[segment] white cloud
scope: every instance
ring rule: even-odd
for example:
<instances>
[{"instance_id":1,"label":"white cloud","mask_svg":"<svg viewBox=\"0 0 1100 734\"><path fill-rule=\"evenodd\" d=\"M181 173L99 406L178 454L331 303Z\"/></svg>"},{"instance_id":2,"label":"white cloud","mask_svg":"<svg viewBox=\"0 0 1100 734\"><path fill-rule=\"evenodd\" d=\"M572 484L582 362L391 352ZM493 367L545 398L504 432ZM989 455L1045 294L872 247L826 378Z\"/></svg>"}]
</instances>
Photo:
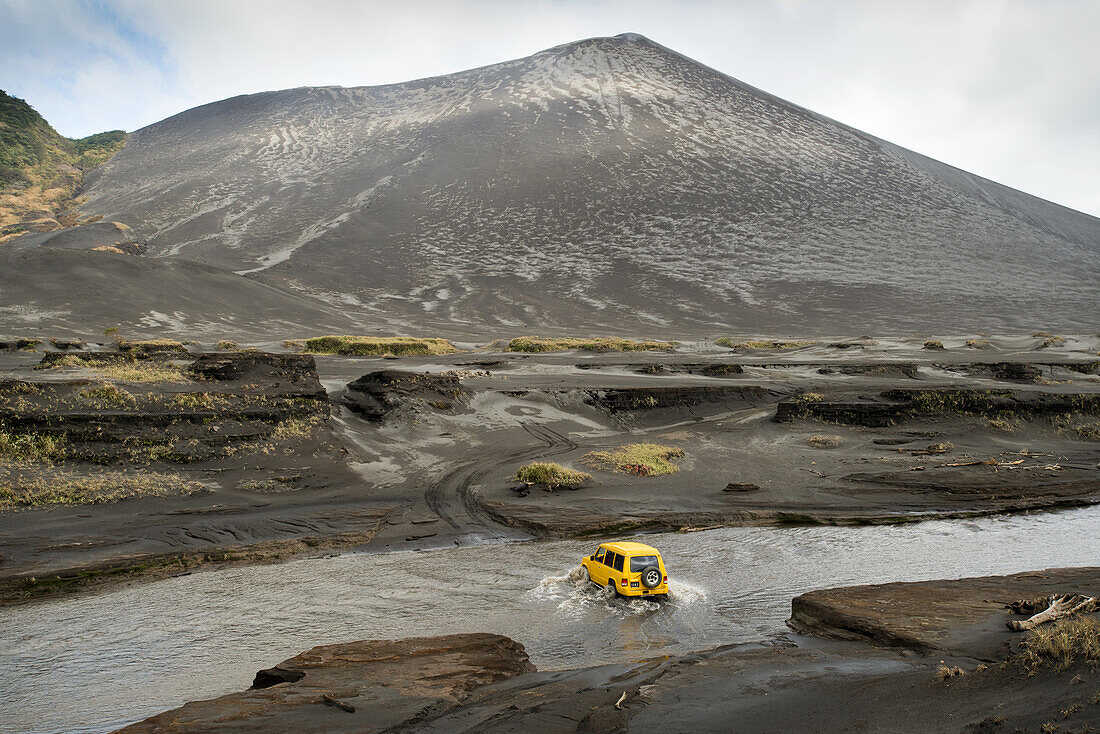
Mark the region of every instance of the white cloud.
<instances>
[{"instance_id":1,"label":"white cloud","mask_svg":"<svg viewBox=\"0 0 1100 734\"><path fill-rule=\"evenodd\" d=\"M65 134L80 135L116 127L133 129L187 108L237 94L306 85L365 85L398 82L506 60L579 38L635 31L758 87L876 135L973 172L1093 214L1100 213L1100 65L1100 4L1085 0L970 0L899 3L876 0L747 0L743 2L623 0L381 2L260 0L108 0L92 4L54 0L0 0L0 67L6 75L0 86L28 99Z\"/></svg>"}]
</instances>

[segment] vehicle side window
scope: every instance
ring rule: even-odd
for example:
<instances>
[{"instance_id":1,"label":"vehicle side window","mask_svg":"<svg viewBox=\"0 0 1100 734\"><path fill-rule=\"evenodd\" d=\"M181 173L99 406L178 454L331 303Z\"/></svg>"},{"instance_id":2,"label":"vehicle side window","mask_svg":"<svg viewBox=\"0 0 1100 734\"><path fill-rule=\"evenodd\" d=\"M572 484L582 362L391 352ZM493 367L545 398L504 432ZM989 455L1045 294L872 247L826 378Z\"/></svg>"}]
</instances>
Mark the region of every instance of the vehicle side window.
<instances>
[{"instance_id":1,"label":"vehicle side window","mask_svg":"<svg viewBox=\"0 0 1100 734\"><path fill-rule=\"evenodd\" d=\"M617 571L622 572L624 568L624 556L617 554L615 555L613 568Z\"/></svg>"},{"instance_id":2,"label":"vehicle side window","mask_svg":"<svg viewBox=\"0 0 1100 734\"><path fill-rule=\"evenodd\" d=\"M604 561L606 549L601 547L597 551L595 555L595 561L603 563Z\"/></svg>"},{"instance_id":3,"label":"vehicle side window","mask_svg":"<svg viewBox=\"0 0 1100 734\"><path fill-rule=\"evenodd\" d=\"M609 551L605 557L604 562L607 566L612 566L617 555L614 551Z\"/></svg>"}]
</instances>

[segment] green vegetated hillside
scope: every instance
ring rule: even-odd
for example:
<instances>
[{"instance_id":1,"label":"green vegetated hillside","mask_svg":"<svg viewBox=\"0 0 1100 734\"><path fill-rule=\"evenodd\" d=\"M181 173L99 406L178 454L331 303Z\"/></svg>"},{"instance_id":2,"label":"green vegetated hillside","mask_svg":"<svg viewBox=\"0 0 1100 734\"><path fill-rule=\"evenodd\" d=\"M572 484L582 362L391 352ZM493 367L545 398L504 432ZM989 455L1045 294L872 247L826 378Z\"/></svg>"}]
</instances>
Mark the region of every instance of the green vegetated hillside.
<instances>
[{"instance_id":1,"label":"green vegetated hillside","mask_svg":"<svg viewBox=\"0 0 1100 734\"><path fill-rule=\"evenodd\" d=\"M62 137L46 120L25 101L0 90L0 242L28 231L41 232L81 223L73 204L86 172L106 162L125 144L127 133L119 130L100 133L80 139Z\"/></svg>"}]
</instances>

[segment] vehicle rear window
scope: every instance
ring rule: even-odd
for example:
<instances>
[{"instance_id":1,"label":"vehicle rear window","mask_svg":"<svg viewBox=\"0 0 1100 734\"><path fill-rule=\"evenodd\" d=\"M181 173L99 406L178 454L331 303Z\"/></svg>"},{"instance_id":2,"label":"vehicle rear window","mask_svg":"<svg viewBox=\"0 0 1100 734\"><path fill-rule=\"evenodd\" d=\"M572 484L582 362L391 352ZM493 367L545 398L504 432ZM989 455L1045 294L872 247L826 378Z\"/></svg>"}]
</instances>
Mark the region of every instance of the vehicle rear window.
<instances>
[{"instance_id":1,"label":"vehicle rear window","mask_svg":"<svg viewBox=\"0 0 1100 734\"><path fill-rule=\"evenodd\" d=\"M631 558L630 567L631 572L640 572L649 566L659 566L657 556L650 555L648 556L638 556Z\"/></svg>"},{"instance_id":2,"label":"vehicle rear window","mask_svg":"<svg viewBox=\"0 0 1100 734\"><path fill-rule=\"evenodd\" d=\"M613 568L617 571L622 572L624 567L624 558L622 555L616 554L614 560Z\"/></svg>"}]
</instances>

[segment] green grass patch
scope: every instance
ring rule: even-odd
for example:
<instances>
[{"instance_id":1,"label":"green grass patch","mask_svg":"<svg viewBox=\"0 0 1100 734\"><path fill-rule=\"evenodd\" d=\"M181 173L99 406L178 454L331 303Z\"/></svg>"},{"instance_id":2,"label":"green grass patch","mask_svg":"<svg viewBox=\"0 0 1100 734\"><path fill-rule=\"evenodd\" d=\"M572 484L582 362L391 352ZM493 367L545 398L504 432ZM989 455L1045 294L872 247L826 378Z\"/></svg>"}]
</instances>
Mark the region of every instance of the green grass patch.
<instances>
[{"instance_id":1,"label":"green grass patch","mask_svg":"<svg viewBox=\"0 0 1100 734\"><path fill-rule=\"evenodd\" d=\"M21 463L26 462L51 463L64 457L66 452L64 437L30 432L21 432L10 430L0 424L0 461Z\"/></svg>"},{"instance_id":2,"label":"green grass patch","mask_svg":"<svg viewBox=\"0 0 1100 734\"><path fill-rule=\"evenodd\" d=\"M452 354L459 350L448 340L436 338L351 336L328 335L307 339L302 342L304 352L314 354L336 354L344 356L412 356Z\"/></svg>"},{"instance_id":3,"label":"green grass patch","mask_svg":"<svg viewBox=\"0 0 1100 734\"><path fill-rule=\"evenodd\" d=\"M206 490L203 485L176 475L155 473L127 474L116 472L106 472L92 477L78 476L62 473L47 477L37 477L27 481L18 476L13 480L0 480L0 510L19 509L64 505L68 506L111 503L132 498L146 496L186 495Z\"/></svg>"},{"instance_id":4,"label":"green grass patch","mask_svg":"<svg viewBox=\"0 0 1100 734\"><path fill-rule=\"evenodd\" d=\"M117 349L121 352L140 358L158 354L175 353L187 354L186 346L180 341L169 339L129 340L116 340Z\"/></svg>"},{"instance_id":5,"label":"green grass patch","mask_svg":"<svg viewBox=\"0 0 1100 734\"><path fill-rule=\"evenodd\" d=\"M638 443L624 446L614 451L596 451L585 454L581 459L581 463L592 468L623 474L631 474L639 476L653 476L677 473L680 468L673 462L685 456L685 452L679 448L650 443Z\"/></svg>"},{"instance_id":6,"label":"green grass patch","mask_svg":"<svg viewBox=\"0 0 1100 734\"><path fill-rule=\"evenodd\" d=\"M573 350L630 352L641 351L671 351L677 346L678 342L658 341L638 341L615 337L603 337L581 338L570 337L556 338L548 338L533 336L524 336L509 340L503 351L513 352L538 353Z\"/></svg>"},{"instance_id":7,"label":"green grass patch","mask_svg":"<svg viewBox=\"0 0 1100 734\"><path fill-rule=\"evenodd\" d=\"M1065 670L1076 663L1100 664L1100 621L1094 616L1080 616L1062 620L1028 631L1021 644L1015 660L1031 673L1048 667L1057 671Z\"/></svg>"},{"instance_id":8,"label":"green grass patch","mask_svg":"<svg viewBox=\"0 0 1100 734\"><path fill-rule=\"evenodd\" d=\"M533 484L540 484L552 489L561 487L574 488L581 486L585 481L591 478L589 474L568 468L554 462L532 462L520 468L515 475L515 480Z\"/></svg>"},{"instance_id":9,"label":"green grass patch","mask_svg":"<svg viewBox=\"0 0 1100 734\"><path fill-rule=\"evenodd\" d=\"M814 345L817 342L811 341L780 341L766 340L734 342L731 337L723 337L716 340L715 344L739 351L764 350L791 350Z\"/></svg>"}]
</instances>

